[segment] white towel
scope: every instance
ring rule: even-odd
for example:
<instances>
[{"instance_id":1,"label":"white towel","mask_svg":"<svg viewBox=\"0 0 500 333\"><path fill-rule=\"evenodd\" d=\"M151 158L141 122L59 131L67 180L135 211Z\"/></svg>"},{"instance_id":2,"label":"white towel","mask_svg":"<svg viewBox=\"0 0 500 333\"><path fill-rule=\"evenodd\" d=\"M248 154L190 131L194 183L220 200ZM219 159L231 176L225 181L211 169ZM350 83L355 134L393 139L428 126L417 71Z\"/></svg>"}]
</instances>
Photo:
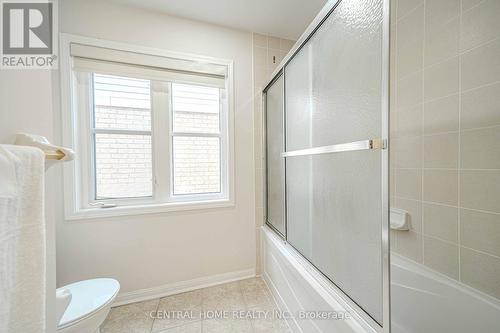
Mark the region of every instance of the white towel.
<instances>
[{"instance_id":1,"label":"white towel","mask_svg":"<svg viewBox=\"0 0 500 333\"><path fill-rule=\"evenodd\" d=\"M45 319L46 313L46 258L44 206L44 154L39 148L4 145L0 145L0 319L0 333L44 333L46 329Z\"/></svg>"}]
</instances>

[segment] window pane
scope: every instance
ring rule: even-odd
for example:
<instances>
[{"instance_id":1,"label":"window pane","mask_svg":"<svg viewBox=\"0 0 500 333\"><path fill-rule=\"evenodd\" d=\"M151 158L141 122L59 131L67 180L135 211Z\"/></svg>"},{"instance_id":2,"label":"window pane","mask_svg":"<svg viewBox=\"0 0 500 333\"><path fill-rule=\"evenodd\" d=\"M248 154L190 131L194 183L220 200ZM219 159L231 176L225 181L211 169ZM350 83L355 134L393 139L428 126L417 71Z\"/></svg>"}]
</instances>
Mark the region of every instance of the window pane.
<instances>
[{"instance_id":1,"label":"window pane","mask_svg":"<svg viewBox=\"0 0 500 333\"><path fill-rule=\"evenodd\" d=\"M110 134L96 134L95 142L96 199L111 198L143 197L152 196L152 160L151 135L132 135Z\"/></svg>"},{"instance_id":2,"label":"window pane","mask_svg":"<svg viewBox=\"0 0 500 333\"><path fill-rule=\"evenodd\" d=\"M151 109L150 86L150 81L146 80L98 74L94 74L94 99L95 127L101 129L151 130Z\"/></svg>"},{"instance_id":3,"label":"window pane","mask_svg":"<svg viewBox=\"0 0 500 333\"><path fill-rule=\"evenodd\" d=\"M220 192L220 149L219 138L209 137L173 137L174 191L174 195L183 194L206 193L213 193Z\"/></svg>"},{"instance_id":4,"label":"window pane","mask_svg":"<svg viewBox=\"0 0 500 333\"><path fill-rule=\"evenodd\" d=\"M219 133L219 88L181 84L172 84L173 108L173 128L175 132L202 133Z\"/></svg>"}]
</instances>

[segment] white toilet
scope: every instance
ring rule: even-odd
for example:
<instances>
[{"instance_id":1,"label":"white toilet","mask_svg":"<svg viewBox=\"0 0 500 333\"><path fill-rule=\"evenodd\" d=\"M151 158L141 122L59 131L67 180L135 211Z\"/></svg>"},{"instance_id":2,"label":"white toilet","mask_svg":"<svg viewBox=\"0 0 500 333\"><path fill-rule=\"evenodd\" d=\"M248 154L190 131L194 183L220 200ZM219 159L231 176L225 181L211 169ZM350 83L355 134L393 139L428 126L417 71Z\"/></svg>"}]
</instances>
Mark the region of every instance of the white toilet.
<instances>
[{"instance_id":1,"label":"white toilet","mask_svg":"<svg viewBox=\"0 0 500 333\"><path fill-rule=\"evenodd\" d=\"M99 328L106 318L110 310L111 306L119 291L120 285L117 280L108 278L100 278L87 280L77 282L57 289L56 294L56 309L58 325L57 330L58 333L94 333L99 332Z\"/></svg>"}]
</instances>

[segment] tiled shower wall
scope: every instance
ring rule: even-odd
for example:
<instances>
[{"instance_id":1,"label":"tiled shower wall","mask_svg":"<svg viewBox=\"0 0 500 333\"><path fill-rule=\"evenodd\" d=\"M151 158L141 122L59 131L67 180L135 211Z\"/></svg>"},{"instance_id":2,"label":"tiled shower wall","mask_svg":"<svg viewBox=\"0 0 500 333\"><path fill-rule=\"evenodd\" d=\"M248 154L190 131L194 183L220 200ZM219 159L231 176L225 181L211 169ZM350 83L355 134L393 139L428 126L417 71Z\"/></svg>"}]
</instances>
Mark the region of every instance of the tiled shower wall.
<instances>
[{"instance_id":1,"label":"tiled shower wall","mask_svg":"<svg viewBox=\"0 0 500 333\"><path fill-rule=\"evenodd\" d=\"M263 115L262 106L262 90L276 67L278 65L294 44L294 41L253 33L253 65L254 87L254 144L255 166L256 172L255 176L256 210L255 214L256 220L257 260L260 260L259 243L260 245L260 228L264 222L264 156L262 119ZM257 270L260 266L260 262L257 262Z\"/></svg>"},{"instance_id":2,"label":"tiled shower wall","mask_svg":"<svg viewBox=\"0 0 500 333\"><path fill-rule=\"evenodd\" d=\"M408 211L411 216L411 231L391 231L392 250L497 298L500 298L500 0L392 0L391 17L391 183L391 205Z\"/></svg>"}]
</instances>

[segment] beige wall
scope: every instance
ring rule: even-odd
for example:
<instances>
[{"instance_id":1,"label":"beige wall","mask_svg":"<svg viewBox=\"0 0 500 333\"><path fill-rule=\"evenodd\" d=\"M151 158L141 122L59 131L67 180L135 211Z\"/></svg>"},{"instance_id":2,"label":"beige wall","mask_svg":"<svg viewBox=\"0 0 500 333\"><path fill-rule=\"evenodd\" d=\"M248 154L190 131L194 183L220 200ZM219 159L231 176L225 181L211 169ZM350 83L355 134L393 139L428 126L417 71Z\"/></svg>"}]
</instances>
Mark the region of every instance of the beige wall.
<instances>
[{"instance_id":1,"label":"beige wall","mask_svg":"<svg viewBox=\"0 0 500 333\"><path fill-rule=\"evenodd\" d=\"M265 186L264 179L264 153L265 151L263 139L262 116L263 118L262 105L262 90L270 78L272 73L277 66L286 55L293 45L294 41L253 33L253 65L254 87L254 131L255 179L255 217L256 235L257 243L260 244L260 228L264 222L264 208L265 210L264 197ZM257 248L257 261L260 261L260 246L258 244ZM260 269L260 262L257 262L257 269Z\"/></svg>"},{"instance_id":2,"label":"beige wall","mask_svg":"<svg viewBox=\"0 0 500 333\"><path fill-rule=\"evenodd\" d=\"M407 210L411 216L412 230L392 232L391 242L394 251L500 299L500 144L500 9L499 0L400 0L396 0L392 9L391 133L392 137L391 174L391 198L393 206Z\"/></svg>"},{"instance_id":3,"label":"beige wall","mask_svg":"<svg viewBox=\"0 0 500 333\"><path fill-rule=\"evenodd\" d=\"M60 28L61 32L174 51L234 60L235 106L234 110L235 146L235 207L225 208L76 221L64 221L61 208L57 216L57 271L58 285L98 276L116 277L122 285L122 293L220 274L255 269L254 171L252 114L253 97L252 90L252 33L245 32L156 13L123 5L100 1L64 1L60 2ZM62 194L57 199L62 207ZM56 187L62 193L62 183Z\"/></svg>"}]
</instances>

